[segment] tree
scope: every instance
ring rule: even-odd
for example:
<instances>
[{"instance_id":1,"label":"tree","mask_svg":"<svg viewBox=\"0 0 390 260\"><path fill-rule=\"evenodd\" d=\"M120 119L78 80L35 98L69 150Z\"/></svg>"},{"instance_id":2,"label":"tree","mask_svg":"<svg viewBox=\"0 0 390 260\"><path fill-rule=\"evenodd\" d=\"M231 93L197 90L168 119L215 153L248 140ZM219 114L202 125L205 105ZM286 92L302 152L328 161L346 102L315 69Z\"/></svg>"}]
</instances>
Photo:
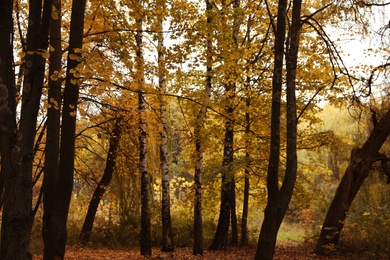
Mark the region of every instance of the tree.
<instances>
[{"instance_id":1,"label":"tree","mask_svg":"<svg viewBox=\"0 0 390 260\"><path fill-rule=\"evenodd\" d=\"M212 86L212 42L211 38L212 36L211 32L212 28L212 17L211 15L212 5L210 1L206 0L206 21L207 25L206 34L206 68L205 91L205 99L198 113L195 123L194 135L195 141L195 148L196 158L194 176L195 193L194 210L194 238L193 255L203 255L203 231L202 208L202 187L203 157L204 155L202 137L201 133L204 123L206 117L207 107L210 101Z\"/></svg>"},{"instance_id":2,"label":"tree","mask_svg":"<svg viewBox=\"0 0 390 260\"><path fill-rule=\"evenodd\" d=\"M138 94L139 131L139 169L141 177L141 248L140 246L141 255L145 255L147 256L152 254L151 235L149 199L149 181L147 165L146 148L147 141L146 122L146 106L144 90L144 67L142 31L143 21L141 12L136 19L136 29L137 29L135 37L136 45L136 64L137 76L135 82L137 86ZM140 1L138 3L140 10L143 10Z\"/></svg>"},{"instance_id":3,"label":"tree","mask_svg":"<svg viewBox=\"0 0 390 260\"><path fill-rule=\"evenodd\" d=\"M256 253L256 259L272 259L274 254L277 234L282 221L289 204L295 184L297 167L297 153L296 148L297 128L296 99L295 95L296 87L296 73L300 31L301 25L300 17L301 7L301 0L294 0L292 11L292 23L288 33L289 37L286 53L286 67L287 73L286 77L287 89L286 115L287 123L287 155L286 168L281 188L279 188L280 143L281 107L282 86L283 80L283 63L286 29L287 0L280 0L278 5L277 26L275 38L274 67L272 85L272 103L271 126L271 139L267 181L268 198L263 221L259 237Z\"/></svg>"},{"instance_id":4,"label":"tree","mask_svg":"<svg viewBox=\"0 0 390 260\"><path fill-rule=\"evenodd\" d=\"M11 168L12 141L14 136L14 132L16 128L16 117L15 82L13 66L13 47L12 43L13 37L13 20L12 16L13 6L13 0L8 1L2 1L0 4L0 60L2 61L0 64L0 89L1 93L0 98L0 151L1 167L0 178L0 205L3 205L5 183L7 176L10 176Z\"/></svg>"},{"instance_id":5,"label":"tree","mask_svg":"<svg viewBox=\"0 0 390 260\"><path fill-rule=\"evenodd\" d=\"M350 161L337 189L335 195L326 215L314 252L321 255L326 254L329 248L334 246L338 243L342 229L345 223L346 215L350 208L352 203L365 179L367 178L371 170L373 162L381 161L383 170L389 179L390 175L387 163L388 157L378 152L390 134L390 111L386 112L378 122L376 117L376 113L372 109L373 117L373 122L374 126L369 136L361 148L352 149ZM384 69L390 65L390 64L379 66Z\"/></svg>"},{"instance_id":6,"label":"tree","mask_svg":"<svg viewBox=\"0 0 390 260\"><path fill-rule=\"evenodd\" d=\"M225 123L225 131L223 155L223 159L222 163L223 167L222 172L221 199L220 210L217 229L212 243L209 247L210 250L220 250L226 248L229 226L231 217L232 223L232 242L237 243L238 239L237 226L237 222L235 206L235 182L232 164L234 159L234 124L235 120L233 115L234 111L236 90L236 80L239 76L232 70L226 72L226 78L224 84L227 103L225 110L227 115L227 119ZM237 57L236 52L238 48L238 36L241 21L238 14L235 13L232 26L231 37L233 57ZM223 0L222 5L221 23L223 27L227 27L227 18L224 13L228 7L227 3ZM240 5L240 0L233 1L233 12L238 12ZM239 60L236 58L232 58L232 61L226 61L227 64L234 64ZM228 54L229 50L222 50ZM224 41L223 37L221 40Z\"/></svg>"},{"instance_id":7,"label":"tree","mask_svg":"<svg viewBox=\"0 0 390 260\"><path fill-rule=\"evenodd\" d=\"M115 168L117 155L121 132L121 117L115 120L114 130L113 128L109 138L109 148L107 153L106 164L103 175L94 192L89 205L88 209L80 235L80 239L81 243L85 244L89 242L92 229L97 210L100 202L107 188L111 181Z\"/></svg>"},{"instance_id":8,"label":"tree","mask_svg":"<svg viewBox=\"0 0 390 260\"><path fill-rule=\"evenodd\" d=\"M4 143L6 146L2 155L2 172L5 178L4 203L2 218L1 247L0 255L2 259L25 259L31 258L29 246L32 221L32 173L34 153L34 143L36 131L36 125L42 91L45 70L46 52L48 45L48 39L51 11L51 0L30 2L29 11L29 22L27 32L27 51L25 57L23 88L19 127L16 127L16 119L9 119L11 115L16 116L15 107L16 89L12 89L15 85L11 82L15 80L7 77L14 77L13 69L4 67L3 72L9 73L4 80L5 84L3 90L9 106L5 114L5 118L10 125L5 127L5 137L10 139ZM10 27L12 23L12 3L5 2L2 9L5 15L1 17L4 27L5 39L14 35ZM9 46L4 46L3 58L6 62L4 66L10 65L9 61L12 57ZM7 43L11 43L12 38L8 38ZM13 131L12 137L8 131Z\"/></svg>"},{"instance_id":9,"label":"tree","mask_svg":"<svg viewBox=\"0 0 390 260\"><path fill-rule=\"evenodd\" d=\"M43 214L42 233L44 244L48 245L48 239L49 221L51 217L53 207L55 203L54 197L58 174L59 153L61 105L62 98L61 93L62 80L60 74L62 68L61 64L62 60L61 33L61 1L54 1L53 6L54 12L51 17L50 32L50 44L52 48L49 59L49 84L48 97L47 120L47 127L45 153L45 159L44 174L42 186L43 192ZM49 246L44 246L47 251Z\"/></svg>"},{"instance_id":10,"label":"tree","mask_svg":"<svg viewBox=\"0 0 390 260\"><path fill-rule=\"evenodd\" d=\"M79 87L81 83L78 65L79 66L82 60L81 53L83 42L84 18L86 5L86 0L81 0L72 2L71 24L70 29L69 52L67 62L67 67L63 97L64 102L63 104L60 147L60 153L58 179L56 184L55 203L51 217L48 224L48 241L45 251L46 252L45 259L62 259L64 258L67 235L66 227L69 208L73 185L75 149L76 114L79 96Z\"/></svg>"},{"instance_id":11,"label":"tree","mask_svg":"<svg viewBox=\"0 0 390 260\"><path fill-rule=\"evenodd\" d=\"M166 83L165 52L163 26L165 9L166 9L164 0L162 1L156 1L157 11L158 9L157 18L157 34L158 40L157 46L158 50L158 83L160 94L159 96L160 100L160 114L161 126L162 128L160 134L161 139L160 150L160 161L162 177L162 214L161 212L162 220L162 251L167 252L174 251L174 242L173 237L171 216L169 171L168 144L167 121L167 114L165 94L166 94Z\"/></svg>"}]
</instances>

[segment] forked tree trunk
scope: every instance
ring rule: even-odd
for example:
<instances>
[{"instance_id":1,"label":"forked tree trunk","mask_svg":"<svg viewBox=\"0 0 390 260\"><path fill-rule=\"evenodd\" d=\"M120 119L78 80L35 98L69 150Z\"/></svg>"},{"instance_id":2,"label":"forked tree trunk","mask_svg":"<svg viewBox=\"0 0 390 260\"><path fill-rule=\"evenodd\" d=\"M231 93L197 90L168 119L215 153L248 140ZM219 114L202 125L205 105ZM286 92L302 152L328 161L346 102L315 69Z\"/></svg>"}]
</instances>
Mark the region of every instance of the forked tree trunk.
<instances>
[{"instance_id":1,"label":"forked tree trunk","mask_svg":"<svg viewBox=\"0 0 390 260\"><path fill-rule=\"evenodd\" d=\"M380 149L390 134L390 111L388 111L382 118L374 128L362 148L356 151L351 157L351 161L344 174L328 211L317 243L314 252L317 254L326 254L328 251L326 246L337 245L339 240L341 231L344 225L346 215L361 185L368 175L375 157L376 157Z\"/></svg>"},{"instance_id":2,"label":"forked tree trunk","mask_svg":"<svg viewBox=\"0 0 390 260\"><path fill-rule=\"evenodd\" d=\"M283 58L286 29L286 14L287 2L284 0L280 0L278 8L277 27L277 31L275 47L275 63L273 81L271 127L271 147L267 179L268 199L263 222L260 233L256 255L256 259L273 259L276 242L277 234L289 204L295 184L297 167L297 154L296 149L297 127L296 100L295 92L296 90L296 72L300 30L301 26L300 22L301 0L294 0L292 11L292 23L288 34L290 44L286 52L286 62L287 100L286 104L287 132L287 158L285 174L283 180L282 185L279 190L280 130L281 86L282 86Z\"/></svg>"},{"instance_id":3,"label":"forked tree trunk","mask_svg":"<svg viewBox=\"0 0 390 260\"><path fill-rule=\"evenodd\" d=\"M138 94L139 132L139 169L141 177L141 218L140 251L141 255L149 256L152 255L151 230L150 210L149 203L149 181L147 165L147 159L146 155L147 145L146 104L144 94L144 68L143 45L142 32L143 22L142 18L136 18L136 24L137 32L135 36L137 49L136 50L136 55L137 83L139 90Z\"/></svg>"},{"instance_id":4,"label":"forked tree trunk","mask_svg":"<svg viewBox=\"0 0 390 260\"><path fill-rule=\"evenodd\" d=\"M67 63L67 67L65 87L63 95L64 99L64 103L62 116L59 169L55 197L55 203L51 217L48 226L48 242L45 249L44 259L63 259L65 254L65 249L67 237L67 231L66 227L70 202L73 186L75 147L76 115L79 92L79 80L73 72L82 60L81 53L75 51L82 48L85 10L86 4L86 0L73 1L72 7L70 31L69 52Z\"/></svg>"},{"instance_id":5,"label":"forked tree trunk","mask_svg":"<svg viewBox=\"0 0 390 260\"><path fill-rule=\"evenodd\" d=\"M18 130L13 119L8 118L14 135L5 143L5 150L11 149L10 158L7 153L3 159L6 169L2 170L5 175L4 203L2 215L1 246L0 259L27 259L31 258L29 245L32 222L32 173L34 154L33 150L36 132L36 125L43 86L46 60L42 52L47 51L51 8L51 0L45 0L44 2L40 1L31 2L29 8L29 22L27 32L27 50L25 58L25 62L21 114ZM0 21L6 26L0 30L8 34L1 36L9 39L2 44L6 45L12 42L12 19L10 15L13 5L7 1L1 4L2 14ZM14 110L15 100L9 100L15 97L15 85L9 85L15 80L9 78L14 77L13 68L4 68L9 75L5 75L3 90L3 96L8 96L11 114L7 112L6 118L11 115L15 116ZM5 66L10 65L6 62L13 56L9 52L9 46L4 46ZM3 105L8 106L3 99Z\"/></svg>"},{"instance_id":6,"label":"forked tree trunk","mask_svg":"<svg viewBox=\"0 0 390 260\"><path fill-rule=\"evenodd\" d=\"M47 250L49 223L55 201L54 195L58 176L60 129L61 94L61 89L62 81L58 74L62 68L61 64L62 60L61 33L61 1L60 0L53 2L53 5L57 11L57 18L55 19L51 16L50 33L50 44L54 50L50 52L49 62L49 79L48 102L49 106L47 110L47 127L45 153L45 161L43 182L42 186L43 192L43 210L42 235L45 246L43 247Z\"/></svg>"},{"instance_id":7,"label":"forked tree trunk","mask_svg":"<svg viewBox=\"0 0 390 260\"><path fill-rule=\"evenodd\" d=\"M115 124L114 129L113 129L109 139L109 148L107 153L106 164L104 172L102 177L95 190L90 202L88 209L80 235L80 241L83 245L89 242L97 210L101 200L112 178L115 169L117 154L121 132L121 118L117 118Z\"/></svg>"}]
</instances>

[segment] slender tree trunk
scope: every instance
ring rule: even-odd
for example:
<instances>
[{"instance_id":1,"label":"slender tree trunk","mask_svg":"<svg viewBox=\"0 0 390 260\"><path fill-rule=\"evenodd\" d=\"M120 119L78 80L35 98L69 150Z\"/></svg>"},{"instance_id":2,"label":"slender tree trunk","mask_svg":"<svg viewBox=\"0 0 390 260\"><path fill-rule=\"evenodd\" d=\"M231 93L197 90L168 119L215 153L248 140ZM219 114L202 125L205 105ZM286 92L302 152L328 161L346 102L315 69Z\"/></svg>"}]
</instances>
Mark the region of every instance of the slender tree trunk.
<instances>
[{"instance_id":1,"label":"slender tree trunk","mask_svg":"<svg viewBox=\"0 0 390 260\"><path fill-rule=\"evenodd\" d=\"M141 228L140 251L141 255L149 256L152 255L150 211L149 202L149 180L147 168L146 147L147 142L146 121L146 106L143 88L144 80L144 64L143 51L142 28L142 18L137 18L136 20L137 32L135 37L137 49L136 50L136 64L138 76L137 84L139 88L138 97L139 105L138 109L139 115L139 163L139 167L141 178Z\"/></svg>"},{"instance_id":2,"label":"slender tree trunk","mask_svg":"<svg viewBox=\"0 0 390 260\"><path fill-rule=\"evenodd\" d=\"M234 110L235 90L235 83L227 83L225 86L225 91L228 103L226 110L229 120L225 123L225 134L224 143L223 160L222 164L223 166L220 210L217 229L212 243L209 247L209 250L218 250L225 249L227 244L229 226L230 224L230 218L236 222L235 209L231 208L235 206L235 197L233 187L235 187L234 180L234 175L232 169L232 165L234 158L234 118L233 114ZM232 32L232 36L234 51L236 51L238 47L238 38L239 26L241 22L240 16L236 15L233 22L234 23ZM233 0L233 7L235 12L240 7L240 0ZM223 9L228 7L227 6L226 2L223 2ZM224 17L222 23L226 25L226 18ZM231 225L237 227L237 222ZM237 77L235 76L233 71L231 76ZM239 235L235 232L234 236Z\"/></svg>"},{"instance_id":3,"label":"slender tree trunk","mask_svg":"<svg viewBox=\"0 0 390 260\"><path fill-rule=\"evenodd\" d=\"M109 148L107 153L106 164L104 172L102 177L95 190L90 202L88 209L80 235L80 241L83 245L89 242L92 231L93 225L98 207L103 196L112 178L116 163L117 153L121 132L121 118L117 118L115 124L114 129L113 129L109 139Z\"/></svg>"},{"instance_id":4,"label":"slender tree trunk","mask_svg":"<svg viewBox=\"0 0 390 260\"><path fill-rule=\"evenodd\" d=\"M268 199L263 223L261 228L256 255L256 259L273 259L276 242L277 234L291 198L296 179L297 163L296 143L297 131L296 99L295 95L297 58L299 45L300 25L301 0L293 0L292 23L289 34L289 45L286 53L287 87L287 158L285 175L280 190L278 182L280 149L280 119L281 93L283 66L283 57L286 27L286 0L280 0L278 8L277 33L275 47L275 63L273 79L272 107L271 124L271 147L267 179Z\"/></svg>"},{"instance_id":5,"label":"slender tree trunk","mask_svg":"<svg viewBox=\"0 0 390 260\"><path fill-rule=\"evenodd\" d=\"M245 247L248 243L248 231L247 227L249 198L250 180L249 182L250 170L250 165L251 159L250 154L248 150L250 146L249 136L250 132L250 116L249 112L245 112L245 125L246 123L245 129L246 141L245 166L244 175L245 173L244 180L244 191L243 208L242 212L241 231L241 245ZM250 101L249 92L247 92L246 103L247 110L249 111L250 105Z\"/></svg>"},{"instance_id":6,"label":"slender tree trunk","mask_svg":"<svg viewBox=\"0 0 390 260\"><path fill-rule=\"evenodd\" d=\"M29 22L27 34L27 51L25 59L24 81L22 99L21 116L18 130L11 125L15 134L14 138L10 139L13 145L11 157L5 157L4 160L11 159L11 163L5 162L6 167L11 166L11 171L5 169L5 179L4 204L2 218L1 246L0 255L0 259L27 259L31 258L30 247L30 237L32 222L32 164L34 156L33 150L36 131L36 125L42 91L45 68L45 59L41 53L47 50L48 44L48 37L51 9L51 1L47 0L43 2L39 1L31 2L29 8ZM12 9L9 2L2 4L4 14L4 18L1 18L7 26L3 30L8 31L10 22L9 13ZM10 99L15 94L15 90L9 91L7 90ZM13 35L12 30L7 32L9 36L1 36L7 38ZM5 47L7 58L9 58L9 48ZM10 101L11 110L16 101ZM10 79L6 79L6 85L11 83ZM6 77L15 77L13 73ZM8 43L13 42L10 37ZM9 147L9 143L5 144Z\"/></svg>"},{"instance_id":7,"label":"slender tree trunk","mask_svg":"<svg viewBox=\"0 0 390 260\"><path fill-rule=\"evenodd\" d=\"M80 63L81 59L81 53L74 51L82 48L85 10L86 4L86 0L81 0L72 2L72 9L70 30L69 53L67 63L67 67L65 87L63 96L64 102L62 117L59 168L55 198L55 203L51 217L48 225L49 229L47 234L48 240L45 250L46 254L43 258L47 259L63 259L65 254L65 249L67 237L66 227L69 208L73 185L75 146L76 115L79 92L79 80L73 72Z\"/></svg>"},{"instance_id":8,"label":"slender tree trunk","mask_svg":"<svg viewBox=\"0 0 390 260\"><path fill-rule=\"evenodd\" d=\"M49 65L49 82L48 99L49 107L47 110L47 127L45 153L45 160L43 184L42 183L43 193L43 212L42 235L45 246L43 247L47 250L49 223L55 201L54 195L58 176L60 129L60 114L62 97L61 99L61 90L62 80L60 79L58 74L62 68L61 64L62 60L61 33L61 1L60 0L53 2L53 6L57 11L57 19L51 18L50 31L50 44L54 50L50 52Z\"/></svg>"},{"instance_id":9,"label":"slender tree trunk","mask_svg":"<svg viewBox=\"0 0 390 260\"><path fill-rule=\"evenodd\" d=\"M377 156L379 150L390 134L390 111L388 111L377 124L364 144L356 153L352 153L351 160L341 181L328 211L314 252L317 254L326 254L327 252L326 248L330 245L335 245L338 243L341 231L344 225L347 213L361 185L368 175L375 157Z\"/></svg>"},{"instance_id":10,"label":"slender tree trunk","mask_svg":"<svg viewBox=\"0 0 390 260\"><path fill-rule=\"evenodd\" d=\"M238 245L238 227L237 222L236 205L236 201L235 184L235 180L233 175L231 183L231 190L232 194L231 199L231 244L234 245Z\"/></svg>"},{"instance_id":11,"label":"slender tree trunk","mask_svg":"<svg viewBox=\"0 0 390 260\"><path fill-rule=\"evenodd\" d=\"M193 255L203 255L203 231L202 208L202 184L203 162L203 145L201 131L202 133L203 124L206 117L207 109L211 96L212 80L212 54L211 25L212 21L211 14L212 6L210 1L206 0L206 21L207 25L206 52L206 69L205 92L205 97L204 104L200 108L199 112L196 119L194 132L195 142L196 159L194 175L195 194L194 209L194 238Z\"/></svg>"},{"instance_id":12,"label":"slender tree trunk","mask_svg":"<svg viewBox=\"0 0 390 260\"><path fill-rule=\"evenodd\" d=\"M165 96L165 79L166 75L165 66L165 49L163 39L163 19L165 8L165 0L160 0L157 5L161 11L158 16L158 73L160 93L160 117L162 128L160 135L161 139L160 150L160 161L162 176L162 251L167 252L174 251L174 242L173 237L171 216L170 207L170 183L169 179L168 148L167 123L167 116Z\"/></svg>"}]
</instances>

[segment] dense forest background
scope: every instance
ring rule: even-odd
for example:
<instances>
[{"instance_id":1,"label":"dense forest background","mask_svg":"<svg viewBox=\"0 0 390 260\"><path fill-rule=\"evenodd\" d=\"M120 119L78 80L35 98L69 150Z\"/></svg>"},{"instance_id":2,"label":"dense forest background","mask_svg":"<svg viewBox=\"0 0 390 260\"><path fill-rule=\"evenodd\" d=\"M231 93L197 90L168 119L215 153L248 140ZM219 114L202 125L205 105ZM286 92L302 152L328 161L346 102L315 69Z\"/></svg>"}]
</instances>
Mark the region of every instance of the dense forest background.
<instances>
[{"instance_id":1,"label":"dense forest background","mask_svg":"<svg viewBox=\"0 0 390 260\"><path fill-rule=\"evenodd\" d=\"M8 0L0 3L0 142L1 150L0 201L2 208L0 259L30 259L32 253L44 254L45 259L64 258L65 245L139 247L141 255L151 255L153 246L168 252L178 247L193 247L193 255L202 255L204 249L221 250L231 245L257 246L256 259L272 259L276 242L292 241L304 244L318 254L329 254L338 250L369 252L376 257L389 255L390 173L388 166L390 124L389 73L389 2L352 0L326 1L260 1L240 0L224 1L107 0L73 1L48 0L40 1Z\"/></svg>"}]
</instances>

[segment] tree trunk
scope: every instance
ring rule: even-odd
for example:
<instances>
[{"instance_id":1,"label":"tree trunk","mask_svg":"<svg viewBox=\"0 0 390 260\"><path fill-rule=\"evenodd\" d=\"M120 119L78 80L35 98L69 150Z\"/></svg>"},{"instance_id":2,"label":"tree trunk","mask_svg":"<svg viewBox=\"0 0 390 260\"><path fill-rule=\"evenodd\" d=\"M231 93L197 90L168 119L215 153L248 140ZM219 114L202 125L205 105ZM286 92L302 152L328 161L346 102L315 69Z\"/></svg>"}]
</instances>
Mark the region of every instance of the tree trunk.
<instances>
[{"instance_id":1,"label":"tree trunk","mask_svg":"<svg viewBox=\"0 0 390 260\"><path fill-rule=\"evenodd\" d=\"M212 6L210 1L206 0L206 21L207 25L206 52L205 54L206 58L206 68L205 91L205 97L204 104L200 108L199 112L196 119L194 132L195 142L195 148L196 158L194 176L195 195L194 208L194 238L193 255L203 255L203 231L202 208L202 184L203 162L203 156L204 152L203 148L202 135L201 136L204 121L206 117L207 109L211 96L212 80L212 55L211 51L212 47L211 34L211 25L212 21L211 14Z\"/></svg>"},{"instance_id":2,"label":"tree trunk","mask_svg":"<svg viewBox=\"0 0 390 260\"><path fill-rule=\"evenodd\" d=\"M335 245L338 243L341 231L344 225L346 215L360 187L365 179L368 175L375 157L390 133L390 111L388 111L382 118L374 128L362 148L351 153L351 160L337 190L334 198L327 213L319 238L314 251L317 254L327 254L327 246L331 245Z\"/></svg>"},{"instance_id":3,"label":"tree trunk","mask_svg":"<svg viewBox=\"0 0 390 260\"><path fill-rule=\"evenodd\" d=\"M98 207L103 196L112 178L115 169L117 153L121 132L121 118L117 118L115 124L114 129L113 129L109 139L109 148L107 154L106 162L106 166L102 177L95 190L90 202L88 209L80 235L80 241L83 245L90 241L90 236L92 232L93 225Z\"/></svg>"},{"instance_id":4,"label":"tree trunk","mask_svg":"<svg viewBox=\"0 0 390 260\"><path fill-rule=\"evenodd\" d=\"M248 212L249 198L250 180L249 182L250 168L251 159L249 151L248 150L250 146L249 136L250 132L250 116L249 112L247 112L245 114L245 121L246 127L245 125L246 144L245 163L245 167L244 174L245 172L244 181L244 191L243 208L242 212L241 231L241 245L245 247L248 243L248 235L247 224ZM249 93L247 93L246 102L246 106L248 110L249 111L250 105L250 100Z\"/></svg>"},{"instance_id":5,"label":"tree trunk","mask_svg":"<svg viewBox=\"0 0 390 260\"><path fill-rule=\"evenodd\" d=\"M233 175L232 179L231 186L232 197L231 195L231 245L238 245L238 229L237 222L236 205L235 180Z\"/></svg>"},{"instance_id":6,"label":"tree trunk","mask_svg":"<svg viewBox=\"0 0 390 260\"><path fill-rule=\"evenodd\" d=\"M73 1L72 7L70 31L69 52L67 63L67 67L65 87L63 95L64 101L62 116L60 151L59 167L58 178L56 187L55 204L49 223L48 238L48 242L45 249L46 255L44 255L44 259L63 259L65 254L65 249L67 237L66 227L69 208L73 185L75 146L76 115L79 92L79 78L73 72L80 63L81 59L81 53L74 51L82 48L85 10L86 4L86 0Z\"/></svg>"},{"instance_id":7,"label":"tree trunk","mask_svg":"<svg viewBox=\"0 0 390 260\"><path fill-rule=\"evenodd\" d=\"M162 176L162 251L167 252L174 251L174 245L170 207L170 183L169 179L168 148L167 123L167 116L165 96L166 87L165 82L166 73L165 68L165 59L164 55L165 49L163 41L163 18L165 6L165 0L158 2L157 6L161 11L158 17L158 26L159 30L158 37L158 73L160 93L160 117L162 129L160 135L161 139L160 150L160 161Z\"/></svg>"},{"instance_id":8,"label":"tree trunk","mask_svg":"<svg viewBox=\"0 0 390 260\"><path fill-rule=\"evenodd\" d=\"M30 3L29 10L29 22L27 34L27 49L25 60L24 81L22 99L21 116L18 131L13 121L17 119L10 119L9 123L15 136L5 143L7 145L6 150L11 149L11 153L10 157L7 155L3 158L5 167L12 167L4 170L5 175L4 204L2 218L1 247L0 254L0 259L27 259L31 258L30 247L30 237L32 222L32 164L34 156L33 151L36 132L36 125L43 85L45 66L45 59L41 53L47 50L48 44L48 37L51 9L51 0L37 1ZM9 12L12 12L12 3L4 3L1 7L4 17L0 18L6 25L2 30L9 34L2 36L5 38L13 36L13 32L9 23L13 21L9 16ZM15 79L5 79L8 97L14 99L13 101L8 100L11 112L14 115L13 107L15 103L15 89L11 90L14 86L9 85ZM5 46L4 53L7 59L11 58L9 51L9 47ZM6 68L9 77L14 77L13 68ZM9 38L4 44L12 42L12 38ZM9 146L12 142L12 148Z\"/></svg>"},{"instance_id":9,"label":"tree trunk","mask_svg":"<svg viewBox=\"0 0 390 260\"><path fill-rule=\"evenodd\" d=\"M0 1L0 60L2 61L0 64L0 130L0 157L1 161L0 184L0 209L3 204L5 181L11 173L12 165L11 160L12 148L12 144L16 127L15 77L15 73L13 69L13 20L12 16L13 6L13 0Z\"/></svg>"},{"instance_id":10,"label":"tree trunk","mask_svg":"<svg viewBox=\"0 0 390 260\"><path fill-rule=\"evenodd\" d=\"M151 232L150 207L149 206L149 180L147 168L146 147L147 142L146 121L146 107L143 88L144 80L144 63L143 52L142 29L142 18L137 18L136 20L137 32L135 37L137 49L136 50L136 65L138 76L137 82L139 89L138 95L139 107L138 106L139 117L139 167L141 178L141 228L140 251L141 255L149 256L152 255Z\"/></svg>"},{"instance_id":11,"label":"tree trunk","mask_svg":"<svg viewBox=\"0 0 390 260\"><path fill-rule=\"evenodd\" d=\"M299 45L301 0L293 0L292 23L289 33L289 45L286 54L286 67L287 73L286 77L287 85L287 142L287 158L285 175L280 190L278 182L280 147L280 112L284 46L286 29L286 10L287 4L285 0L280 0L278 8L277 33L275 47L275 63L273 81L271 127L271 147L267 179L268 199L263 223L261 228L256 255L256 259L273 259L276 242L277 234L291 198L295 184L297 167L297 154L296 149L297 127L296 100L295 92L296 90L296 72L298 51Z\"/></svg>"},{"instance_id":12,"label":"tree trunk","mask_svg":"<svg viewBox=\"0 0 390 260\"><path fill-rule=\"evenodd\" d=\"M225 131L223 165L221 195L221 200L219 216L217 229L213 240L211 246L210 244L209 250L219 250L226 249L230 219L231 210L232 194L232 180L233 178L231 169L231 165L233 161L233 129L232 122L228 121L226 124ZM232 114L234 108L230 107L228 109L228 114Z\"/></svg>"},{"instance_id":13,"label":"tree trunk","mask_svg":"<svg viewBox=\"0 0 390 260\"><path fill-rule=\"evenodd\" d=\"M234 122L235 122L233 114L234 110L235 90L236 86L235 83L225 83L225 91L228 104L226 110L228 120L225 124L225 135L224 142L222 179L221 198L220 210L217 229L212 243L209 247L209 250L218 250L225 249L227 244L229 226L231 216L236 223L237 219L235 216L235 208L233 212L231 207L235 206L235 197L233 187L235 187L234 180L234 174L232 170L232 165L234 158ZM234 25L231 33L234 51L238 50L238 40L239 26L241 22L241 16L236 15L233 22ZM232 3L235 12L240 7L240 0L234 0ZM224 16L223 19L222 24L226 25L226 19ZM228 75L238 78L237 75L234 75L235 72L229 72L233 75ZM226 2L222 8L227 8ZM237 223L232 224L237 226Z\"/></svg>"},{"instance_id":14,"label":"tree trunk","mask_svg":"<svg viewBox=\"0 0 390 260\"><path fill-rule=\"evenodd\" d=\"M58 176L60 129L61 95L61 90L62 80L60 79L58 74L62 68L61 64L62 60L61 33L61 1L59 0L52 3L58 13L57 20L52 17L50 27L50 44L54 50L50 53L49 64L49 80L48 101L49 107L47 110L47 127L45 153L45 158L44 175L42 187L43 191L43 214L42 233L44 244L48 244L48 238L49 222L55 202L54 194ZM47 246L43 247L47 250Z\"/></svg>"}]
</instances>

